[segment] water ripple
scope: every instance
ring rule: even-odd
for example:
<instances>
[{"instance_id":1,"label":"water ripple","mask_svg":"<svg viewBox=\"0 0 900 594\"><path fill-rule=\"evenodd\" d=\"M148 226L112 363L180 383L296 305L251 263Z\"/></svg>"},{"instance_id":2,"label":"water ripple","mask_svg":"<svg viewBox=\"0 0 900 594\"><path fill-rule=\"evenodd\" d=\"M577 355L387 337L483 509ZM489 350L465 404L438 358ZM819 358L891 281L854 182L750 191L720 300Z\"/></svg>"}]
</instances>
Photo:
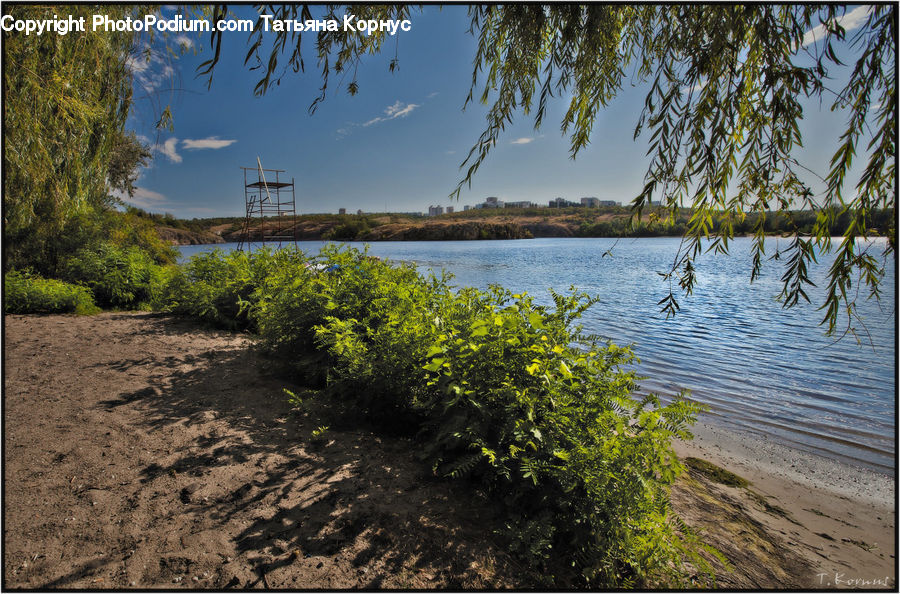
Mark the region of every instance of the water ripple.
<instances>
[{"instance_id":1,"label":"water ripple","mask_svg":"<svg viewBox=\"0 0 900 594\"><path fill-rule=\"evenodd\" d=\"M670 397L687 388L694 399L710 406L706 420L751 432L771 441L889 473L894 467L896 281L894 261L888 261L881 302L862 301L857 304L872 341L863 334L860 345L851 336L839 341L825 336L816 305L822 303L824 282L832 258L823 255L809 270L810 279L818 285L807 290L812 303L785 310L775 298L781 290L779 264L765 263L762 277L750 284L750 239L737 239L730 243L730 256L706 254L695 263L699 283L692 296L679 298L681 311L668 321L655 305L668 291L656 272L669 267L679 242L676 237L620 240L604 239L544 239L508 241L428 242L386 242L370 244L370 253L383 258L414 262L423 270L444 268L455 274L454 285L483 287L497 283L515 292L528 291L540 304L552 304L548 288L564 291L571 285L600 298L581 320L586 331L604 336L619 344L632 344L641 362L634 367L642 377L641 389ZM301 242L302 249L316 253L323 242ZM208 247L186 246L181 251L191 252ZM612 247L612 257L601 256Z\"/></svg>"}]
</instances>

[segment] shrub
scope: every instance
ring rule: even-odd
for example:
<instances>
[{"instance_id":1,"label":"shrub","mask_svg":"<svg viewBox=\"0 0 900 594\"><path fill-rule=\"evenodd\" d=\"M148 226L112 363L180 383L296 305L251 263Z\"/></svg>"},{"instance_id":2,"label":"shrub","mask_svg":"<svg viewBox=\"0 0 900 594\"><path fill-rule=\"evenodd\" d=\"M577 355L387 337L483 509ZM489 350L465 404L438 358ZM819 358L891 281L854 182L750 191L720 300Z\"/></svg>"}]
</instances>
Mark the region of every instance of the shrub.
<instances>
[{"instance_id":1,"label":"shrub","mask_svg":"<svg viewBox=\"0 0 900 594\"><path fill-rule=\"evenodd\" d=\"M198 318L212 325L230 329L255 329L255 319L249 315L255 303L258 287L279 268L302 269L306 258L300 251L293 249L271 250L264 248L253 252L233 251L226 254L219 249L195 255L167 279L165 288L158 304L161 309Z\"/></svg>"},{"instance_id":2,"label":"shrub","mask_svg":"<svg viewBox=\"0 0 900 594\"><path fill-rule=\"evenodd\" d=\"M594 302L585 295L554 295L555 309L534 305L530 298L495 287L488 291L463 290L454 304L458 314L445 316L441 334L425 354L428 383L436 389L429 410L429 439L424 452L439 475L474 477L511 512L507 525L517 551L555 578L554 585L640 586L670 579L684 557L700 562L693 552L690 534L681 533L668 508L668 487L682 469L669 443L674 436L685 437L699 407L681 398L665 407L653 396L637 401L631 396L636 390L634 373L621 368L635 359L629 349L600 343L572 323Z\"/></svg>"},{"instance_id":3,"label":"shrub","mask_svg":"<svg viewBox=\"0 0 900 594\"><path fill-rule=\"evenodd\" d=\"M353 249L344 249L329 245L324 248L312 266L301 269L281 268L262 290L256 317L265 348L293 361L295 371L306 380L316 383L326 381L328 394L344 401L371 420L393 430L410 431L418 414L418 399L426 388L425 383L412 381L422 375L421 357L436 335L433 323L421 323L439 314L444 301L451 297L444 279L425 279L410 265L393 266Z\"/></svg>"},{"instance_id":4,"label":"shrub","mask_svg":"<svg viewBox=\"0 0 900 594\"><path fill-rule=\"evenodd\" d=\"M46 279L23 272L13 270L4 274L4 312L16 314L33 313L74 313L82 315L91 314L100 311L94 303L90 291L85 287L51 279Z\"/></svg>"},{"instance_id":5,"label":"shrub","mask_svg":"<svg viewBox=\"0 0 900 594\"><path fill-rule=\"evenodd\" d=\"M447 276L424 278L410 266L392 266L357 251L328 246L313 267L281 267L258 286L254 314L264 348L290 359L301 374L323 369L325 393L384 427L418 432L423 456L439 476L474 479L508 511L507 529L516 551L541 568L553 586L629 586L677 582L687 574L685 562L709 569L697 552L702 546L669 510L668 487L682 468L670 445L674 436L686 437L699 407L681 397L664 406L653 396L635 400L636 378L622 367L634 359L630 351L585 335L575 321L594 301L583 294L554 295L555 308L536 306L528 295L514 295L502 289L450 291Z\"/></svg>"},{"instance_id":6,"label":"shrub","mask_svg":"<svg viewBox=\"0 0 900 594\"><path fill-rule=\"evenodd\" d=\"M343 221L340 224L325 232L321 237L326 240L349 241L354 240L371 230L370 220L360 217L343 217Z\"/></svg>"},{"instance_id":7,"label":"shrub","mask_svg":"<svg viewBox=\"0 0 900 594\"><path fill-rule=\"evenodd\" d=\"M158 286L158 282L164 275L160 268L146 252L137 247L123 247L107 242L93 248L82 248L66 261L63 268L63 276L65 280L81 283L90 288L98 305L105 307L124 308L136 308L147 307L153 298Z\"/></svg>"}]
</instances>

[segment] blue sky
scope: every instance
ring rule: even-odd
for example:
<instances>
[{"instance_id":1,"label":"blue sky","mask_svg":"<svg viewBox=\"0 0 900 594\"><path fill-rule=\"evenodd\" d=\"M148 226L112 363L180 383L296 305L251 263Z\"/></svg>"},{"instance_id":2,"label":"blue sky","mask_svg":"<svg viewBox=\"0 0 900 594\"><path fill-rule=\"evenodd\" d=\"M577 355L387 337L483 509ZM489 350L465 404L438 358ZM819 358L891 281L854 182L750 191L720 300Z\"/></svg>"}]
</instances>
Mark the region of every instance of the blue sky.
<instances>
[{"instance_id":1,"label":"blue sky","mask_svg":"<svg viewBox=\"0 0 900 594\"><path fill-rule=\"evenodd\" d=\"M646 167L646 135L632 140L646 88L626 88L596 120L591 144L574 161L569 158L568 141L558 130L566 106L561 99L553 103L541 131L533 129L533 121L519 113L457 203L447 197L464 174L458 167L484 128L486 108L476 103L461 111L470 83L476 41L467 31L469 24L466 6L428 7L411 17L412 30L398 33L383 55L367 57L358 72L359 92L355 97L334 88L312 116L307 111L321 83L312 50L305 53L307 73L287 75L262 98L252 95L258 76L243 66L247 34L226 32L223 52L210 89L195 74L197 65L211 55L207 39L191 33L179 39L196 49L174 59L134 60L136 106L127 126L153 146L154 162L141 174L132 203L154 212L168 212L183 218L243 215L242 166L254 166L259 155L264 167L282 169L295 179L299 213L337 212L338 208L371 212L426 211L431 204L462 206L483 201L488 196L545 203L556 196L576 200L583 195L628 202L640 191ZM803 163L820 172L826 171L843 119L830 114L826 105L811 104L805 112ZM169 104L174 116L174 131L157 131L154 126L161 108ZM400 68L389 74L388 66L396 41ZM239 16L252 16L249 6L235 9Z\"/></svg>"}]
</instances>

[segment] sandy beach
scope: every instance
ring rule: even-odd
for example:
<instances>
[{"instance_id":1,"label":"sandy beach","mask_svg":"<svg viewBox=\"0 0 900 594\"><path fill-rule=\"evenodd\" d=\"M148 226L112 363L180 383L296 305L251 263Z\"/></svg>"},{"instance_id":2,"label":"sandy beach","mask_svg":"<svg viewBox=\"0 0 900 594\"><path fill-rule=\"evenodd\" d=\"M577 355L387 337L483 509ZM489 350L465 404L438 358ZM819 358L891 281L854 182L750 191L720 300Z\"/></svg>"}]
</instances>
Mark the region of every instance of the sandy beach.
<instances>
[{"instance_id":1,"label":"sandy beach","mask_svg":"<svg viewBox=\"0 0 900 594\"><path fill-rule=\"evenodd\" d=\"M4 588L359 588L450 589L535 587L535 575L505 553L494 507L462 483L432 479L418 461L413 442L342 425L314 406L300 415L291 408L282 389L305 395L304 389L276 377L247 336L206 330L193 323L149 313L106 313L95 316L4 316L5 425ZM723 552L731 567L716 563L718 587L779 589L826 588L896 589L894 480L710 427L699 426L695 441L675 444L683 459L703 459L748 481L744 484L695 461L673 490L673 508L708 543ZM313 439L313 431L326 425L325 438Z\"/></svg>"},{"instance_id":2,"label":"sandy beach","mask_svg":"<svg viewBox=\"0 0 900 594\"><path fill-rule=\"evenodd\" d=\"M807 588L896 588L895 483L893 478L741 434L706 425L700 425L694 428L695 438L690 442L676 442L676 450L681 457L693 456L707 460L749 481L749 487L731 489L742 498L757 499L752 493L762 495L771 508L748 505L756 519L769 531L779 535L791 550L809 562L812 573Z\"/></svg>"}]
</instances>

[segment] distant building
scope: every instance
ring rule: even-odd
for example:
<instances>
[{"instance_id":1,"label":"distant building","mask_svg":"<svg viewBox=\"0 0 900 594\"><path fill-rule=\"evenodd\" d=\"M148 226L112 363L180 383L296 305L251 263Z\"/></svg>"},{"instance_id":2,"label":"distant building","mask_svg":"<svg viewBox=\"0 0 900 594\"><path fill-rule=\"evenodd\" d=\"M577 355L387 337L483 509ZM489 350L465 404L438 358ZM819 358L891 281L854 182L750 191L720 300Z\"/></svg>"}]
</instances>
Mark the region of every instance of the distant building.
<instances>
[{"instance_id":1,"label":"distant building","mask_svg":"<svg viewBox=\"0 0 900 594\"><path fill-rule=\"evenodd\" d=\"M346 215L346 208L339 208L339 215Z\"/></svg>"},{"instance_id":2,"label":"distant building","mask_svg":"<svg viewBox=\"0 0 900 594\"><path fill-rule=\"evenodd\" d=\"M530 201L514 201L512 202L506 202L505 205L506 208L531 208L535 205Z\"/></svg>"},{"instance_id":3,"label":"distant building","mask_svg":"<svg viewBox=\"0 0 900 594\"><path fill-rule=\"evenodd\" d=\"M453 213L454 212L454 208L453 206L450 206L446 207L446 213L449 214Z\"/></svg>"},{"instance_id":4,"label":"distant building","mask_svg":"<svg viewBox=\"0 0 900 594\"><path fill-rule=\"evenodd\" d=\"M505 203L497 198L499 197L486 197L486 201L475 206L476 209L493 208L504 208Z\"/></svg>"},{"instance_id":5,"label":"distant building","mask_svg":"<svg viewBox=\"0 0 900 594\"><path fill-rule=\"evenodd\" d=\"M599 206L621 206L621 203L616 201L610 200L600 200L599 202Z\"/></svg>"},{"instance_id":6,"label":"distant building","mask_svg":"<svg viewBox=\"0 0 900 594\"><path fill-rule=\"evenodd\" d=\"M582 206L590 208L596 208L600 206L600 200L595 197L583 197L580 199Z\"/></svg>"},{"instance_id":7,"label":"distant building","mask_svg":"<svg viewBox=\"0 0 900 594\"><path fill-rule=\"evenodd\" d=\"M470 210L470 205L464 205L463 210L466 211Z\"/></svg>"},{"instance_id":8,"label":"distant building","mask_svg":"<svg viewBox=\"0 0 900 594\"><path fill-rule=\"evenodd\" d=\"M549 201L549 208L559 208L580 206L580 204L572 201L569 201L561 197L558 197Z\"/></svg>"},{"instance_id":9,"label":"distant building","mask_svg":"<svg viewBox=\"0 0 900 594\"><path fill-rule=\"evenodd\" d=\"M444 208L441 206L429 206L428 213L429 216L438 216L444 214Z\"/></svg>"}]
</instances>

